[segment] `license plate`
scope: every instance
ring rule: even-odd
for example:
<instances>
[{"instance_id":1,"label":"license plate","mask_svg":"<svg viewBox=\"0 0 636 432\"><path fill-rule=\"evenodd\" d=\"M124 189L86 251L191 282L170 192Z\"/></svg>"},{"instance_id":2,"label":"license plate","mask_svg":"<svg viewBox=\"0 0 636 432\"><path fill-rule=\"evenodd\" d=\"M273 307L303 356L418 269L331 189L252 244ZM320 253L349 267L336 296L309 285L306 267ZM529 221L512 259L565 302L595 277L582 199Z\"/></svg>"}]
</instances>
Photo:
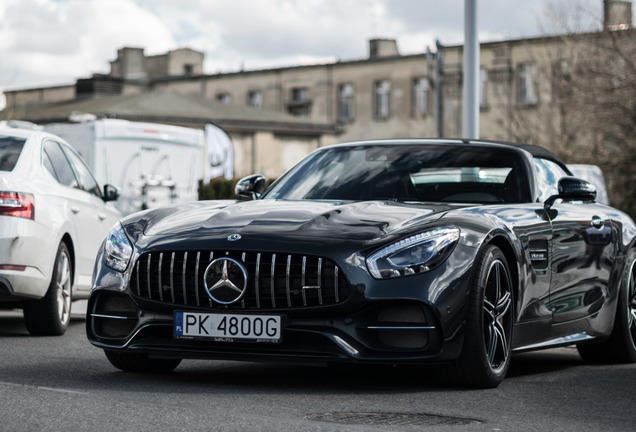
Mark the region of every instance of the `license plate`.
<instances>
[{"instance_id":1,"label":"license plate","mask_svg":"<svg viewBox=\"0 0 636 432\"><path fill-rule=\"evenodd\" d=\"M210 339L225 342L267 342L272 343L280 342L281 336L281 316L273 315L247 315L208 313L175 312L174 317L174 334L176 338L187 338L192 339L197 338Z\"/></svg>"}]
</instances>

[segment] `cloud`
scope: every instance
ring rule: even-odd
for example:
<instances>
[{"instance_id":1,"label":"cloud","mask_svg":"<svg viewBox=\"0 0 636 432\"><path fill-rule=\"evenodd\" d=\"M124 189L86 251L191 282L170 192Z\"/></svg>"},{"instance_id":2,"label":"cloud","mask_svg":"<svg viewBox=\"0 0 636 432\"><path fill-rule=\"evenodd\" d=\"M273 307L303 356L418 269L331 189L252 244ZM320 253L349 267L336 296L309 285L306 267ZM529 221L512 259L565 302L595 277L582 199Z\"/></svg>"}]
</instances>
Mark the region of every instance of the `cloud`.
<instances>
[{"instance_id":1,"label":"cloud","mask_svg":"<svg viewBox=\"0 0 636 432\"><path fill-rule=\"evenodd\" d=\"M0 29L2 55L5 60L0 65L0 86L7 87L18 85L34 86L72 83L76 78L89 76L94 72L109 72L108 61L115 58L117 49L126 46L144 47L150 53L165 52L175 46L170 30L157 15L138 6L131 0L63 0L59 1L45 0L9 0L0 7L0 16L4 16Z\"/></svg>"},{"instance_id":2,"label":"cloud","mask_svg":"<svg viewBox=\"0 0 636 432\"><path fill-rule=\"evenodd\" d=\"M424 52L427 46L434 47L436 38L446 45L461 44L463 40L463 0L433 3L416 0L149 0L0 0L0 88L20 88L73 83L76 79L109 71L109 61L114 60L118 49L125 46L142 47L149 54L157 54L181 47L189 47L205 53L204 73L235 71L240 68L253 69L366 58L368 53L367 42L370 37L396 38L400 51L405 54ZM544 0L531 2L526 0L478 0L479 33L481 41L539 35L555 27L544 13L550 3L567 12L576 8L598 11L602 0Z\"/></svg>"}]
</instances>

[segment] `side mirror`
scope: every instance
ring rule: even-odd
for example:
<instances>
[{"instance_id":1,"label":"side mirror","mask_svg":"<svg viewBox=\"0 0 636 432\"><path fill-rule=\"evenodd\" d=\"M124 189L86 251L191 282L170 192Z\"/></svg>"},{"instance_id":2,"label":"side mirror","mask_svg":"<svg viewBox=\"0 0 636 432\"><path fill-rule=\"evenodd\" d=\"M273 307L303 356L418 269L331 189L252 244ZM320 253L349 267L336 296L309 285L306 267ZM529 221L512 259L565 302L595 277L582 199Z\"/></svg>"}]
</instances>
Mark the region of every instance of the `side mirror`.
<instances>
[{"instance_id":1,"label":"side mirror","mask_svg":"<svg viewBox=\"0 0 636 432\"><path fill-rule=\"evenodd\" d=\"M547 199L544 205L546 209L552 206L557 199L560 199L572 201L576 200L581 201L596 201L596 187L592 184L584 180L572 177L564 177L559 180L558 185L558 194L552 196Z\"/></svg>"},{"instance_id":2,"label":"side mirror","mask_svg":"<svg viewBox=\"0 0 636 432\"><path fill-rule=\"evenodd\" d=\"M106 202L112 201L116 201L119 197L119 193L118 188L114 186L109 184L105 184L103 188L103 200Z\"/></svg>"},{"instance_id":3,"label":"side mirror","mask_svg":"<svg viewBox=\"0 0 636 432\"><path fill-rule=\"evenodd\" d=\"M259 198L265 190L266 180L264 176L256 174L246 177L242 178L237 184L235 188L235 194L240 197L245 197L249 198L253 200Z\"/></svg>"}]
</instances>

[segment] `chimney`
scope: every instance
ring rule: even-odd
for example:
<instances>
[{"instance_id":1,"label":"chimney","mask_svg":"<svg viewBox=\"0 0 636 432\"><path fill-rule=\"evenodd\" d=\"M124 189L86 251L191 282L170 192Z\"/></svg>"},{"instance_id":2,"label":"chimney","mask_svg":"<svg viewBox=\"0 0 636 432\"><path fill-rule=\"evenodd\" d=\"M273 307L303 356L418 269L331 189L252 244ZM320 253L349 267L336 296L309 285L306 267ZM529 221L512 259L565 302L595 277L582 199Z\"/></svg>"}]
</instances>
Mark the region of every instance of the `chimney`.
<instances>
[{"instance_id":1,"label":"chimney","mask_svg":"<svg viewBox=\"0 0 636 432\"><path fill-rule=\"evenodd\" d=\"M604 8L603 28L608 31L621 30L632 28L632 5L631 1L617 0L604 0L603 3Z\"/></svg>"},{"instance_id":2,"label":"chimney","mask_svg":"<svg viewBox=\"0 0 636 432\"><path fill-rule=\"evenodd\" d=\"M385 57L391 57L400 55L398 50L397 43L395 39L371 39L369 42L369 58L374 59Z\"/></svg>"}]
</instances>

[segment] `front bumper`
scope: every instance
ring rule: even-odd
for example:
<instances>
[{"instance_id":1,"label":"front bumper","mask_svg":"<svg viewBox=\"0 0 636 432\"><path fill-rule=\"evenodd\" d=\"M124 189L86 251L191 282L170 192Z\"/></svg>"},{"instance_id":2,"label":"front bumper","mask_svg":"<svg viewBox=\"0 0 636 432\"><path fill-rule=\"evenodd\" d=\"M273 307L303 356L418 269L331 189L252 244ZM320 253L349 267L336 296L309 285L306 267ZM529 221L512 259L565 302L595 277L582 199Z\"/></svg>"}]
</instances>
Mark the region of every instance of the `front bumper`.
<instances>
[{"instance_id":1,"label":"front bumper","mask_svg":"<svg viewBox=\"0 0 636 432\"><path fill-rule=\"evenodd\" d=\"M461 347L461 337L456 335L444 341L439 324L426 305L410 301L389 301L371 302L354 313L343 314L318 312L302 316L297 312L282 314L282 337L280 343L260 343L223 340L180 339L174 338L174 322L173 313L168 311L158 312L140 308L129 296L104 290L94 292L89 301L87 315L87 335L92 344L103 349L147 353L154 357L250 360L281 360L329 362L416 363L449 360L456 357Z\"/></svg>"}]
</instances>

